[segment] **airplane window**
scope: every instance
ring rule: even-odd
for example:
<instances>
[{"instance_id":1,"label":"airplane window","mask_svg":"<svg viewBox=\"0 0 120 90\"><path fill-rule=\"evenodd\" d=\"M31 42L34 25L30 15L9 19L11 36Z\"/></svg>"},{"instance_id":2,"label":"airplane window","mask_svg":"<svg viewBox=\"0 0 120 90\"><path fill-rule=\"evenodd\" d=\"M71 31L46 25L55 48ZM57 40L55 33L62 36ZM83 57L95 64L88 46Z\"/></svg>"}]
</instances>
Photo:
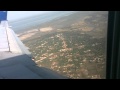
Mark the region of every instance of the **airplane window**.
<instances>
[{"instance_id":1,"label":"airplane window","mask_svg":"<svg viewBox=\"0 0 120 90\"><path fill-rule=\"evenodd\" d=\"M32 16L17 20L11 21L9 23L12 27L12 28L16 33L17 35L22 41L31 53L32 53L33 59L40 67L45 67L53 70L54 71L58 72L58 73L73 79L104 79L106 75L106 47L107 27L108 15L108 11L52 11L54 12L49 12Z\"/></svg>"}]
</instances>

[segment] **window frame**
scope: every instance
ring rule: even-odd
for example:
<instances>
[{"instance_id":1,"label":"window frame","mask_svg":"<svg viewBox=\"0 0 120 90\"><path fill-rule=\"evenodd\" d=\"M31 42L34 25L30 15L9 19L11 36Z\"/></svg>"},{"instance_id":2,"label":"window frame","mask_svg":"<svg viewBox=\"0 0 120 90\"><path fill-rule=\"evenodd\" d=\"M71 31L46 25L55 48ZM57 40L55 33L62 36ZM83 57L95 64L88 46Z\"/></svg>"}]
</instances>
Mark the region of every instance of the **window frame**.
<instances>
[{"instance_id":1,"label":"window frame","mask_svg":"<svg viewBox=\"0 0 120 90\"><path fill-rule=\"evenodd\" d=\"M107 58L106 67L106 79L120 79L120 55L119 57L120 51L120 24L119 26L120 22L120 11L109 11L108 14L108 22L107 37L107 53L106 60Z\"/></svg>"}]
</instances>

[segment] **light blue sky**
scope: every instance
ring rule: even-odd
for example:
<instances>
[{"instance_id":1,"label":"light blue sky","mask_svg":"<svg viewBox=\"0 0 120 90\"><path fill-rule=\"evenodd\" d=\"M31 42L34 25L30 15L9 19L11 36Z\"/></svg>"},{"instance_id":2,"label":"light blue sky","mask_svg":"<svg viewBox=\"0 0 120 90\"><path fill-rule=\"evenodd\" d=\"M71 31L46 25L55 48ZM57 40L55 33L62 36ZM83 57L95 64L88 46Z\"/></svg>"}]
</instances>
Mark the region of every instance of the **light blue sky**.
<instances>
[{"instance_id":1,"label":"light blue sky","mask_svg":"<svg viewBox=\"0 0 120 90\"><path fill-rule=\"evenodd\" d=\"M8 11L8 15L7 18L9 21L22 18L34 15L46 13L51 12L53 11Z\"/></svg>"}]
</instances>

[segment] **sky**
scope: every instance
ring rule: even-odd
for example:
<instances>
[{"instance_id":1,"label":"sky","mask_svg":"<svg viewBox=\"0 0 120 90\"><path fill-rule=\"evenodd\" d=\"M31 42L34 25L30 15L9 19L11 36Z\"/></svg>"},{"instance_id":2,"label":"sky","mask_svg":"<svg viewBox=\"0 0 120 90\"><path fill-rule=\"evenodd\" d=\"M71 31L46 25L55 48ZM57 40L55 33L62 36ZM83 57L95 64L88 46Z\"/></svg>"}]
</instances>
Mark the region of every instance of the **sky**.
<instances>
[{"instance_id":1,"label":"sky","mask_svg":"<svg viewBox=\"0 0 120 90\"><path fill-rule=\"evenodd\" d=\"M31 16L35 15L40 14L51 12L53 11L8 11L8 16L7 17L8 21L19 19Z\"/></svg>"}]
</instances>

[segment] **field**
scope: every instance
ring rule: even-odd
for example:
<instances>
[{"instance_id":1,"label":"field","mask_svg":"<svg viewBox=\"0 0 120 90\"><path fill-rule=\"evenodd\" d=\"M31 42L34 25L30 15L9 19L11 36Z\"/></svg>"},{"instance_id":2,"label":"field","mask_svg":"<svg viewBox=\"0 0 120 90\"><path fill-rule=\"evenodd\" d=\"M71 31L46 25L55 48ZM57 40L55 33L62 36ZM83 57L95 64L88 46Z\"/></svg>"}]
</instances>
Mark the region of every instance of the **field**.
<instances>
[{"instance_id":1,"label":"field","mask_svg":"<svg viewBox=\"0 0 120 90\"><path fill-rule=\"evenodd\" d=\"M106 45L107 25L107 12L103 11L97 12L77 12L68 16L62 17L39 25L39 27L29 30L26 31L18 34L19 37L27 47L28 47L34 58L34 61L41 67L46 67L51 69L65 76L76 79L85 79L83 78L92 79L98 79L105 78L106 73Z\"/></svg>"}]
</instances>

